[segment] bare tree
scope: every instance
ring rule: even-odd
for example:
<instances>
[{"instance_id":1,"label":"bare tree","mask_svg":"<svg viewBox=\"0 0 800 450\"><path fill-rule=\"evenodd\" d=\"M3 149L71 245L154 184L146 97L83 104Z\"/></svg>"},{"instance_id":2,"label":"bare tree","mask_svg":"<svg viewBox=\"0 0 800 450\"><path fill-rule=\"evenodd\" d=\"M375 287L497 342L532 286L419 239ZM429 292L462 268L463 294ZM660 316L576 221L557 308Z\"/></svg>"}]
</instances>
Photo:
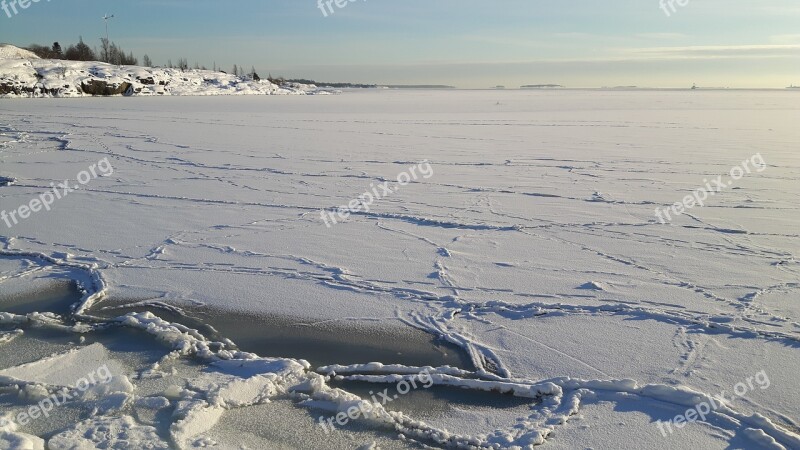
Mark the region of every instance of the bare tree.
<instances>
[{"instance_id":1,"label":"bare tree","mask_svg":"<svg viewBox=\"0 0 800 450\"><path fill-rule=\"evenodd\" d=\"M27 49L35 54L41 58L45 59L49 59L53 58L52 49L49 47L36 44L32 44L27 47Z\"/></svg>"},{"instance_id":2,"label":"bare tree","mask_svg":"<svg viewBox=\"0 0 800 450\"><path fill-rule=\"evenodd\" d=\"M120 50L114 43L110 43L107 47L107 58L106 62L117 65L121 64Z\"/></svg>"},{"instance_id":3,"label":"bare tree","mask_svg":"<svg viewBox=\"0 0 800 450\"><path fill-rule=\"evenodd\" d=\"M103 62L111 63L111 46L109 40L106 38L101 38L101 57Z\"/></svg>"}]
</instances>

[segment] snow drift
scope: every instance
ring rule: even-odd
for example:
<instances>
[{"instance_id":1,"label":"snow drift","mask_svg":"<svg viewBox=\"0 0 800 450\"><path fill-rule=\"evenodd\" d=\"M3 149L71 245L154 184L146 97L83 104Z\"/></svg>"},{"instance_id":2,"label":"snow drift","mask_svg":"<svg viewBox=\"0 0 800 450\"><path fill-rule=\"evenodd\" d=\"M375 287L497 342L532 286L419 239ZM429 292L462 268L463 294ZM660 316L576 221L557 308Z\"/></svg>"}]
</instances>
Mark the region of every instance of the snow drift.
<instances>
[{"instance_id":1,"label":"snow drift","mask_svg":"<svg viewBox=\"0 0 800 450\"><path fill-rule=\"evenodd\" d=\"M0 44L0 59L40 59L37 55L30 51L16 47L16 46L5 44Z\"/></svg>"}]
</instances>

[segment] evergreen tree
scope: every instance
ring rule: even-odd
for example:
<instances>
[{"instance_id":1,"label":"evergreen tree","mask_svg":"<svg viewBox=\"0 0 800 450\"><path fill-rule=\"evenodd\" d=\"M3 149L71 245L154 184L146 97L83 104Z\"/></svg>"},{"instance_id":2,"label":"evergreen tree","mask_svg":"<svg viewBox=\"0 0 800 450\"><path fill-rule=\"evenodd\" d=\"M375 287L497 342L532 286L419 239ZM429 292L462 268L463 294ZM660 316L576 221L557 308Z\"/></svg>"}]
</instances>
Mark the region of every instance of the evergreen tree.
<instances>
[{"instance_id":1,"label":"evergreen tree","mask_svg":"<svg viewBox=\"0 0 800 450\"><path fill-rule=\"evenodd\" d=\"M70 46L67 50L65 54L66 59L70 60L83 61L92 61L97 59L95 53L88 45L84 43L84 42L81 36L78 44L74 46Z\"/></svg>"},{"instance_id":2,"label":"evergreen tree","mask_svg":"<svg viewBox=\"0 0 800 450\"><path fill-rule=\"evenodd\" d=\"M132 52L131 52L127 55L121 52L120 54L121 60L121 64L124 65L138 65L138 59L134 56Z\"/></svg>"}]
</instances>

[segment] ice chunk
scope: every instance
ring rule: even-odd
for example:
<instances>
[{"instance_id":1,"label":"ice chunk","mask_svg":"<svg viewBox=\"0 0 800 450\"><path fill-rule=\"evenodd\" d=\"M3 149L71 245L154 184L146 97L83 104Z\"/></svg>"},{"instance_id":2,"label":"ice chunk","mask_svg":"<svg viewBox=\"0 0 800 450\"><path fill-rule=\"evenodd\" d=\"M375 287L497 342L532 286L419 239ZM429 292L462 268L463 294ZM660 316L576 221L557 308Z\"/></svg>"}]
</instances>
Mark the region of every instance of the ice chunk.
<instances>
[{"instance_id":1,"label":"ice chunk","mask_svg":"<svg viewBox=\"0 0 800 450\"><path fill-rule=\"evenodd\" d=\"M96 343L91 345L73 350L34 362L21 365L0 371L0 379L7 379L12 382L22 382L85 389L89 386L105 383L115 374L120 374L125 371L124 366L114 360L109 351L102 344Z\"/></svg>"},{"instance_id":2,"label":"ice chunk","mask_svg":"<svg viewBox=\"0 0 800 450\"><path fill-rule=\"evenodd\" d=\"M138 424L131 416L124 416L119 418L99 417L84 421L67 430L52 437L47 444L49 450L64 450L98 448L112 448L118 450L159 449L170 449L169 444L160 439L154 427Z\"/></svg>"}]
</instances>

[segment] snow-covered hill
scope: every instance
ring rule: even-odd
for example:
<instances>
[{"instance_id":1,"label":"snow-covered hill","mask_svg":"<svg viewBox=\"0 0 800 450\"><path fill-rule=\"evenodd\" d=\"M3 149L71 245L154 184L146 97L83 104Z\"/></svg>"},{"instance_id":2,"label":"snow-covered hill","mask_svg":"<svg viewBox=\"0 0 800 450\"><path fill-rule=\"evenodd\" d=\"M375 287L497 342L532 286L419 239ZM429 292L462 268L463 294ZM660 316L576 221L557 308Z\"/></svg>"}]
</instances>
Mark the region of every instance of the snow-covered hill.
<instances>
[{"instance_id":1,"label":"snow-covered hill","mask_svg":"<svg viewBox=\"0 0 800 450\"><path fill-rule=\"evenodd\" d=\"M29 51L6 45L0 48L0 97L73 97L103 95L150 96L165 95L248 95L325 94L330 92L318 90L314 85L279 86L265 80L259 81L247 80L226 73L203 70L185 70L170 68L150 68L135 66L118 66L105 63L41 59Z\"/></svg>"},{"instance_id":2,"label":"snow-covered hill","mask_svg":"<svg viewBox=\"0 0 800 450\"><path fill-rule=\"evenodd\" d=\"M35 54L27 50L19 48L15 46L7 44L0 44L0 59L24 58L27 59L41 59Z\"/></svg>"}]
</instances>

